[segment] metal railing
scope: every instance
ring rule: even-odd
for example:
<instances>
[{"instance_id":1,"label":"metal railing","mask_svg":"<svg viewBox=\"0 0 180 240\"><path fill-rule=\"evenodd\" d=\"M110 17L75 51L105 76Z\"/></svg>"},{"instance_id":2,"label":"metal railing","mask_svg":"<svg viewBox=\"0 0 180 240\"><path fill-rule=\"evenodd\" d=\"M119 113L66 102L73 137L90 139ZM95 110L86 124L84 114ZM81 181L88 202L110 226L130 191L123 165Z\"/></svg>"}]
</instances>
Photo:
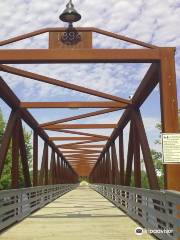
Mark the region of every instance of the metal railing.
<instances>
[{"instance_id":1,"label":"metal railing","mask_svg":"<svg viewBox=\"0 0 180 240\"><path fill-rule=\"evenodd\" d=\"M61 184L57 185L51 185L34 187L21 189L10 190L6 190L0 191L0 231L17 222L21 220L29 215L33 212L49 203L68 192L76 188L78 184Z\"/></svg>"},{"instance_id":2,"label":"metal railing","mask_svg":"<svg viewBox=\"0 0 180 240\"><path fill-rule=\"evenodd\" d=\"M159 239L167 240L171 240L180 239L180 193L175 191L158 191L136 188L116 185L104 184L92 184L91 187L113 203L119 208L123 210L125 213L138 222L150 233L154 235Z\"/></svg>"}]
</instances>

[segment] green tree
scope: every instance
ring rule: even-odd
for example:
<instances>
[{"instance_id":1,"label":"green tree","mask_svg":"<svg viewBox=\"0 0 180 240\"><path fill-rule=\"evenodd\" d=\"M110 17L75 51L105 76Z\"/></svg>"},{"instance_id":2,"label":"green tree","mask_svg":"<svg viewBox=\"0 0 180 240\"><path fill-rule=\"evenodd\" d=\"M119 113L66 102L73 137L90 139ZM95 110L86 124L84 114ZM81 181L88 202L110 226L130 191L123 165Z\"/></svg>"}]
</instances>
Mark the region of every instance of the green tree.
<instances>
[{"instance_id":1,"label":"green tree","mask_svg":"<svg viewBox=\"0 0 180 240\"><path fill-rule=\"evenodd\" d=\"M6 123L5 125L5 123L1 109L0 110L0 141L1 141L4 131Z\"/></svg>"},{"instance_id":2,"label":"green tree","mask_svg":"<svg viewBox=\"0 0 180 240\"><path fill-rule=\"evenodd\" d=\"M164 173L162 159L162 153L157 151L153 149L152 148L151 152L154 164L158 178L158 180L160 188L164 188ZM158 123L157 122L156 127L160 132L160 133L162 132L162 128L160 123ZM161 144L161 134L159 134L159 138L154 142L157 144ZM180 132L180 110L179 108L178 113L179 130Z\"/></svg>"},{"instance_id":3,"label":"green tree","mask_svg":"<svg viewBox=\"0 0 180 240\"><path fill-rule=\"evenodd\" d=\"M30 169L32 168L32 147L31 140L32 134L31 132L27 132L24 127L23 130L25 142L26 150L28 162L29 168ZM20 189L22 187L24 187L24 179L22 167L21 163L21 159L19 159L19 167L20 165L19 174L19 185ZM31 171L30 170L30 175L31 175Z\"/></svg>"},{"instance_id":4,"label":"green tree","mask_svg":"<svg viewBox=\"0 0 180 240\"><path fill-rule=\"evenodd\" d=\"M9 149L7 155L5 164L2 175L0 181L0 189L7 189L10 184L11 167L11 149ZM0 142L1 144L3 134L5 130L6 124L4 119L3 116L1 109L0 110Z\"/></svg>"},{"instance_id":5,"label":"green tree","mask_svg":"<svg viewBox=\"0 0 180 240\"><path fill-rule=\"evenodd\" d=\"M143 169L141 172L141 187L147 189L149 188L149 185L147 175L145 171ZM135 187L134 175L134 171L132 171L131 182L130 186L133 187Z\"/></svg>"},{"instance_id":6,"label":"green tree","mask_svg":"<svg viewBox=\"0 0 180 240\"><path fill-rule=\"evenodd\" d=\"M157 151L153 149L151 149L151 153L154 165L156 172L159 185L162 190L164 187L164 173L162 159L162 153ZM142 188L149 188L149 185L147 175L145 171L143 169L141 172L141 182ZM155 127L159 130L159 135L158 139L155 140L155 144L161 144L161 130L162 132L161 124L159 123L157 123ZM135 186L134 179L134 172L132 172L131 182L131 186L133 187ZM179 108L178 112L179 130L180 132L180 110ZM143 161L144 160L141 160L141 164Z\"/></svg>"},{"instance_id":7,"label":"green tree","mask_svg":"<svg viewBox=\"0 0 180 240\"><path fill-rule=\"evenodd\" d=\"M11 174L12 156L12 144L10 143L4 166L2 175L0 181L0 190L5 189L7 189L11 187ZM31 136L32 134L28 132L24 129L24 136L26 148L27 155L29 166L30 167L31 167L32 161L32 153ZM6 123L3 116L1 109L0 110L0 143L1 145L2 137L6 127ZM20 158L19 160L19 187L24 187L24 180L21 162Z\"/></svg>"},{"instance_id":8,"label":"green tree","mask_svg":"<svg viewBox=\"0 0 180 240\"><path fill-rule=\"evenodd\" d=\"M161 189L165 188L164 187L164 174L162 160L162 153L157 151L153 149L152 148L151 153L152 157L156 173L158 182Z\"/></svg>"}]
</instances>

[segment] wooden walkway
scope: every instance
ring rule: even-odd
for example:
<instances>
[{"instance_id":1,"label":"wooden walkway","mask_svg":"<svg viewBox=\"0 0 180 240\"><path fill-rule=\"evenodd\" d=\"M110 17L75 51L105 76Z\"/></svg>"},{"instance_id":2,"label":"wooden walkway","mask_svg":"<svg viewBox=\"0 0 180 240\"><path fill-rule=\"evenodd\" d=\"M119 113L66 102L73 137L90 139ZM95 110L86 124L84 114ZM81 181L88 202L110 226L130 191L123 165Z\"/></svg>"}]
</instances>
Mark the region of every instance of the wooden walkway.
<instances>
[{"instance_id":1,"label":"wooden walkway","mask_svg":"<svg viewBox=\"0 0 180 240\"><path fill-rule=\"evenodd\" d=\"M154 239L153 237L145 233L140 236L135 236L135 228L139 225L131 219L107 200L87 186L82 186L68 193L30 216L18 224L15 225L0 235L0 240L94 240L116 240L150 239Z\"/></svg>"}]
</instances>

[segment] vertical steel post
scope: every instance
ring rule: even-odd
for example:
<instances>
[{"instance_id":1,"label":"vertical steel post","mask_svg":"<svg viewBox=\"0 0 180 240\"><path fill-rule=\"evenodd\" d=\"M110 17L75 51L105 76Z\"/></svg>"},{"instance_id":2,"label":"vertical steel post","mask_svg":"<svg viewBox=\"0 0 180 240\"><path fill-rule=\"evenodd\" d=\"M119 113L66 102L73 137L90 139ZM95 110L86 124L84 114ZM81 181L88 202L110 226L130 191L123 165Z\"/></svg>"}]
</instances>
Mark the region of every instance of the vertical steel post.
<instances>
[{"instance_id":1,"label":"vertical steel post","mask_svg":"<svg viewBox=\"0 0 180 240\"><path fill-rule=\"evenodd\" d=\"M177 93L176 84L175 61L175 48L161 48L161 65L160 84L160 88L161 110L162 132L167 133L177 133L178 131L178 112ZM180 171L180 164L167 164L163 166L165 171L164 173L165 187L169 190L175 190L180 191L180 183L179 179Z\"/></svg>"},{"instance_id":2,"label":"vertical steel post","mask_svg":"<svg viewBox=\"0 0 180 240\"><path fill-rule=\"evenodd\" d=\"M121 131L119 137L119 157L120 173L120 185L124 185L124 148L123 135L123 131Z\"/></svg>"},{"instance_id":3,"label":"vertical steel post","mask_svg":"<svg viewBox=\"0 0 180 240\"><path fill-rule=\"evenodd\" d=\"M138 135L135 123L133 121L133 133L134 149L134 177L135 187L140 188L141 186L141 171L140 154L140 147Z\"/></svg>"},{"instance_id":4,"label":"vertical steel post","mask_svg":"<svg viewBox=\"0 0 180 240\"><path fill-rule=\"evenodd\" d=\"M18 119L19 125L19 143L21 158L23 172L24 178L25 187L31 187L31 179L30 177L29 166L27 152L25 141L24 134L24 132L21 119Z\"/></svg>"},{"instance_id":5,"label":"vertical steel post","mask_svg":"<svg viewBox=\"0 0 180 240\"><path fill-rule=\"evenodd\" d=\"M9 146L11 140L14 127L15 126L18 114L18 112L12 111L9 118L5 131L3 135L0 147L0 177L1 177L4 166L5 161Z\"/></svg>"},{"instance_id":6,"label":"vertical steel post","mask_svg":"<svg viewBox=\"0 0 180 240\"><path fill-rule=\"evenodd\" d=\"M125 183L126 186L130 186L131 180L132 169L133 155L133 143L134 145L133 138L133 128L132 121L131 119L129 134L129 139L128 148L127 159L126 168Z\"/></svg>"},{"instance_id":7,"label":"vertical steel post","mask_svg":"<svg viewBox=\"0 0 180 240\"><path fill-rule=\"evenodd\" d=\"M115 142L113 142L111 147L112 149L112 160L114 164L114 182L116 185L119 184L119 169L117 159L116 149Z\"/></svg>"},{"instance_id":8,"label":"vertical steel post","mask_svg":"<svg viewBox=\"0 0 180 240\"><path fill-rule=\"evenodd\" d=\"M48 146L47 144L47 146L45 158L45 168L44 166L45 174L45 185L48 185L49 181L48 183L49 176L47 175L49 175L48 164L48 148L49 150Z\"/></svg>"},{"instance_id":9,"label":"vertical steel post","mask_svg":"<svg viewBox=\"0 0 180 240\"><path fill-rule=\"evenodd\" d=\"M11 176L11 188L13 189L17 189L19 185L19 181L18 183L19 177L19 123L17 120L16 123L15 127L13 131L12 140L12 159Z\"/></svg>"},{"instance_id":10,"label":"vertical steel post","mask_svg":"<svg viewBox=\"0 0 180 240\"><path fill-rule=\"evenodd\" d=\"M109 169L108 168L109 174L109 182L111 185L113 181L112 178L113 178L112 173L112 167L110 157L110 153L108 148L107 154L107 158Z\"/></svg>"},{"instance_id":11,"label":"vertical steel post","mask_svg":"<svg viewBox=\"0 0 180 240\"><path fill-rule=\"evenodd\" d=\"M34 130L33 137L33 186L37 186L38 184L38 135Z\"/></svg>"}]
</instances>

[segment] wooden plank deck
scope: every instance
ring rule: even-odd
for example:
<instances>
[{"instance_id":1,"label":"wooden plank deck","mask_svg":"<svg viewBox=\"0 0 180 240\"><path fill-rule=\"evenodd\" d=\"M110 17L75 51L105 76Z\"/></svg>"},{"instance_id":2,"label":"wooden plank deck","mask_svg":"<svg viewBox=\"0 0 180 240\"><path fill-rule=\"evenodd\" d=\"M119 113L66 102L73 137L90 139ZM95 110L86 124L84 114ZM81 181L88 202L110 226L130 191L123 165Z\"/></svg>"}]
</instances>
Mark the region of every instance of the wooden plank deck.
<instances>
[{"instance_id":1,"label":"wooden plank deck","mask_svg":"<svg viewBox=\"0 0 180 240\"><path fill-rule=\"evenodd\" d=\"M33 214L18 224L15 225L0 235L0 240L73 240L119 240L150 239L154 239L153 237L144 233L140 236L135 236L135 228L139 225L131 219L107 200L87 186L81 186L59 198L42 209Z\"/></svg>"}]
</instances>

